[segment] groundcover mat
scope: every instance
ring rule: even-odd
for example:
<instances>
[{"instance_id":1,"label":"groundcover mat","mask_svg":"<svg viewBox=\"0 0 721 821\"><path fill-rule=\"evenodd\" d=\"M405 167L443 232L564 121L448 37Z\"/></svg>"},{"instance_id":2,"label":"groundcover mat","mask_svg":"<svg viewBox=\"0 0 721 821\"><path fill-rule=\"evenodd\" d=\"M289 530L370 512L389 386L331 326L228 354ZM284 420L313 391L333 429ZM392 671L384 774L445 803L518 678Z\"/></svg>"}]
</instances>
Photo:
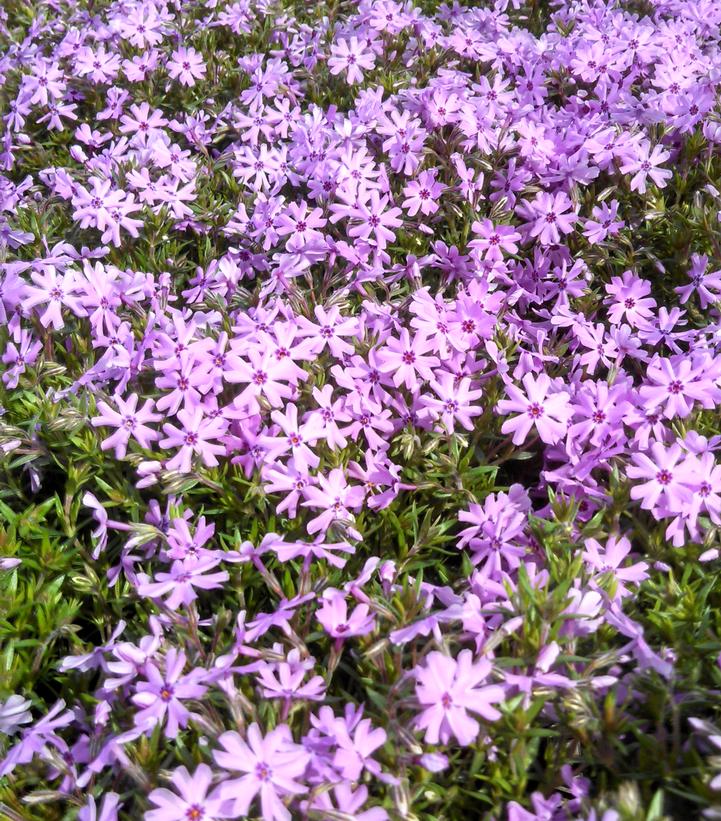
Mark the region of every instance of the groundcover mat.
<instances>
[{"instance_id":1,"label":"groundcover mat","mask_svg":"<svg viewBox=\"0 0 721 821\"><path fill-rule=\"evenodd\" d=\"M604 821L721 818L721 415L721 4L715 0L436 3L431 0L4 0L0 15L0 819L11 821L211 821L221 819Z\"/></svg>"}]
</instances>

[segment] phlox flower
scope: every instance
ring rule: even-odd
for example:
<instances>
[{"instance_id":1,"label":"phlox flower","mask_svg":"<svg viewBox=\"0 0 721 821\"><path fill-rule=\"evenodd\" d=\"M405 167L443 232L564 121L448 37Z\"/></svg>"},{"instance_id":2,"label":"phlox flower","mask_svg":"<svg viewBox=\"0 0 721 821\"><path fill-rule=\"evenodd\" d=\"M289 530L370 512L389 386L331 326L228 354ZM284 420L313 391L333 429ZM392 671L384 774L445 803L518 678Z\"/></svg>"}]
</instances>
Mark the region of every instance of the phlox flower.
<instances>
[{"instance_id":1,"label":"phlox flower","mask_svg":"<svg viewBox=\"0 0 721 821\"><path fill-rule=\"evenodd\" d=\"M592 210L593 219L589 219L584 222L584 228L583 233L587 238L591 244L597 244L604 241L610 235L615 236L625 225L623 220L618 219L618 213L619 205L618 201L614 199L607 203L603 202L598 206L594 206Z\"/></svg>"},{"instance_id":2,"label":"phlox flower","mask_svg":"<svg viewBox=\"0 0 721 821\"><path fill-rule=\"evenodd\" d=\"M299 795L307 791L307 787L298 780L303 776L310 761L310 754L301 746L293 742L291 732L287 725L281 724L263 736L257 723L253 723L248 728L245 740L235 731L223 733L218 740L221 748L214 751L213 756L219 766L232 773L244 773L239 777L233 777L221 783L217 791L219 798L233 802L234 817L247 816L253 799L259 794L262 814L264 821L291 821L292 815L283 802L283 797Z\"/></svg>"},{"instance_id":3,"label":"phlox flower","mask_svg":"<svg viewBox=\"0 0 721 821\"><path fill-rule=\"evenodd\" d=\"M644 140L637 146L634 157L627 162L621 165L620 171L625 174L633 174L630 184L631 190L645 195L647 188L647 180L650 176L653 183L659 188L664 188L668 179L673 175L671 170L657 167L670 157L670 153L657 144L652 149L649 141Z\"/></svg>"},{"instance_id":4,"label":"phlox flower","mask_svg":"<svg viewBox=\"0 0 721 821\"><path fill-rule=\"evenodd\" d=\"M196 407L191 410L184 408L178 412L178 419L183 426L182 430L174 425L167 423L162 426L166 437L158 443L164 449L179 447L179 451L166 464L167 469L186 473L191 470L192 458L194 454L199 454L202 462L207 466L212 467L218 464L217 456L225 454L225 446L212 441L222 436L227 426L226 420L218 416L212 418L206 416L202 407Z\"/></svg>"},{"instance_id":5,"label":"phlox flower","mask_svg":"<svg viewBox=\"0 0 721 821\"><path fill-rule=\"evenodd\" d=\"M169 76L173 79L177 79L182 84L188 86L194 86L196 80L201 79L206 75L206 66L201 55L193 48L180 47L172 52L172 53L166 65L168 70Z\"/></svg>"},{"instance_id":6,"label":"phlox flower","mask_svg":"<svg viewBox=\"0 0 721 821\"><path fill-rule=\"evenodd\" d=\"M119 795L112 792L104 793L102 802L98 808L93 796L89 796L86 805L80 809L77 817L77 821L117 821L118 817L118 813L122 805L119 800Z\"/></svg>"},{"instance_id":7,"label":"phlox flower","mask_svg":"<svg viewBox=\"0 0 721 821\"><path fill-rule=\"evenodd\" d=\"M454 375L444 371L439 373L437 379L433 379L430 385L438 398L426 395L420 399L433 418L442 422L447 431L453 432L457 421L464 429L469 431L473 429L473 423L472 418L478 416L482 413L482 408L474 403L483 395L481 389L471 390L471 380L467 377L458 378Z\"/></svg>"},{"instance_id":8,"label":"phlox flower","mask_svg":"<svg viewBox=\"0 0 721 821\"><path fill-rule=\"evenodd\" d=\"M182 674L186 663L186 657L183 651L172 648L167 651L164 663L165 673L163 674L155 663L149 661L145 666L146 680L138 683L135 694L131 697L132 703L141 708L135 716L135 725L145 730L165 721L165 736L171 739L176 738L180 729L186 727L190 716L189 710L181 702L187 699L198 699L206 692L207 687L200 683L204 674L203 670L195 670L185 675Z\"/></svg>"},{"instance_id":9,"label":"phlox flower","mask_svg":"<svg viewBox=\"0 0 721 821\"><path fill-rule=\"evenodd\" d=\"M363 806L368 798L368 788L364 785L360 785L354 790L352 785L347 781L343 781L334 786L332 790L319 793L309 804L309 808L321 813L342 813L358 821L387 821L388 815L386 811L379 807L363 810Z\"/></svg>"},{"instance_id":10,"label":"phlox flower","mask_svg":"<svg viewBox=\"0 0 721 821\"><path fill-rule=\"evenodd\" d=\"M230 578L226 571L208 572L220 563L220 557L205 557L173 561L169 572L157 572L154 581L150 581L147 577L140 575L137 591L140 596L156 598L169 594L163 603L171 610L176 610L182 605L187 606L197 598L196 588L207 590L221 589L224 583Z\"/></svg>"},{"instance_id":11,"label":"phlox flower","mask_svg":"<svg viewBox=\"0 0 721 821\"><path fill-rule=\"evenodd\" d=\"M645 562L638 562L629 566L621 566L631 550L631 543L625 536L611 535L603 547L596 539L591 538L584 540L585 549L582 555L587 567L599 574L611 574L612 579L616 581L616 596L621 597L631 596L632 591L627 588L624 583L631 583L635 586L648 577L647 570L649 565Z\"/></svg>"},{"instance_id":12,"label":"phlox flower","mask_svg":"<svg viewBox=\"0 0 721 821\"><path fill-rule=\"evenodd\" d=\"M154 403L152 399L147 399L142 407L138 409L138 395L133 393L125 399L118 395L112 398L118 410L113 409L108 403L101 401L96 404L100 415L91 419L91 423L94 427L105 426L117 428L116 432L102 441L101 446L103 450L114 448L116 458L121 460L125 456L130 439L135 439L143 448L150 448L152 442L159 438L159 433L147 425L161 420L161 415L153 412Z\"/></svg>"},{"instance_id":13,"label":"phlox flower","mask_svg":"<svg viewBox=\"0 0 721 821\"><path fill-rule=\"evenodd\" d=\"M333 759L333 766L337 769L344 779L354 782L358 781L364 769L368 770L372 774L378 776L381 771L380 766L371 755L386 742L387 735L384 729L378 727L374 728L370 719L362 719L355 726L350 728L345 720L339 718L334 721L335 739L337 746Z\"/></svg>"},{"instance_id":14,"label":"phlox flower","mask_svg":"<svg viewBox=\"0 0 721 821\"><path fill-rule=\"evenodd\" d=\"M490 260L503 260L504 254L509 255L518 253L518 243L521 239L521 234L511 225L494 224L490 219L485 219L473 222L472 229L476 237L469 243L469 247L476 249L483 254L484 258Z\"/></svg>"},{"instance_id":15,"label":"phlox flower","mask_svg":"<svg viewBox=\"0 0 721 821\"><path fill-rule=\"evenodd\" d=\"M405 198L402 204L410 217L416 216L419 212L426 216L433 214L439 210L438 198L447 186L435 180L439 169L427 169L419 173L418 178L407 183L403 190Z\"/></svg>"},{"instance_id":16,"label":"phlox flower","mask_svg":"<svg viewBox=\"0 0 721 821\"><path fill-rule=\"evenodd\" d=\"M531 428L535 427L541 440L547 444L555 444L565 436L568 422L573 412L570 405L570 397L567 391L557 389L552 391L553 384L550 378L543 372L536 378L531 373L524 375L522 382L526 392L525 395L517 386L510 384L505 387L510 398L499 401L497 408L497 413L504 414L515 413L519 414L503 423L501 430L504 434L513 433L513 443L519 445L524 442Z\"/></svg>"},{"instance_id":17,"label":"phlox flower","mask_svg":"<svg viewBox=\"0 0 721 821\"><path fill-rule=\"evenodd\" d=\"M701 308L705 309L710 305L718 303L721 299L721 270L706 273L708 262L708 256L694 253L691 258L691 266L688 272L688 276L691 281L688 285L678 287L674 289L679 296L679 302L684 305L693 293L697 294Z\"/></svg>"},{"instance_id":18,"label":"phlox flower","mask_svg":"<svg viewBox=\"0 0 721 821\"><path fill-rule=\"evenodd\" d=\"M693 481L691 470L692 466L678 441L666 449L663 443L656 441L650 445L650 454L642 453L634 453L631 458L631 463L626 469L626 473L630 479L644 480L630 488L631 499L640 500L642 508L652 510L661 515L666 511L673 513L679 513L691 498L691 493L688 487Z\"/></svg>"},{"instance_id":19,"label":"phlox flower","mask_svg":"<svg viewBox=\"0 0 721 821\"><path fill-rule=\"evenodd\" d=\"M310 468L317 468L321 460L309 447L322 437L322 424L320 418L316 415L311 414L305 422L299 424L298 415L298 410L295 404L290 403L285 406L285 412L279 410L271 412L271 418L279 427L282 431L276 436L261 436L261 443L266 449L269 460L273 461L287 453L291 452L295 467L302 473L306 473Z\"/></svg>"},{"instance_id":20,"label":"phlox flower","mask_svg":"<svg viewBox=\"0 0 721 821\"><path fill-rule=\"evenodd\" d=\"M331 55L328 59L328 67L332 75L337 75L345 71L347 83L352 84L361 82L363 78L363 70L371 70L375 64L375 54L367 49L367 44L355 36L348 39L338 39L331 46Z\"/></svg>"},{"instance_id":21,"label":"phlox flower","mask_svg":"<svg viewBox=\"0 0 721 821\"><path fill-rule=\"evenodd\" d=\"M375 620L367 604L361 603L349 614L347 600L341 592L336 590L327 590L324 595L322 605L316 612L316 617L328 634L339 641L355 636L362 636L372 632L375 626Z\"/></svg>"},{"instance_id":22,"label":"phlox flower","mask_svg":"<svg viewBox=\"0 0 721 821\"><path fill-rule=\"evenodd\" d=\"M210 766L200 763L192 775L183 765L173 771L171 783L177 792L164 788L155 789L148 795L148 799L156 808L147 811L144 816L144 821L212 821L234 817L232 800L220 798L220 787L210 791L213 775Z\"/></svg>"},{"instance_id":23,"label":"phlox flower","mask_svg":"<svg viewBox=\"0 0 721 821\"><path fill-rule=\"evenodd\" d=\"M379 352L382 373L392 374L393 381L396 386L403 384L410 390L416 387L420 377L430 381L433 377L433 368L439 364L439 360L436 356L427 354L434 346L433 342L422 333L418 332L411 338L407 328L402 328L399 338L392 337L387 340L386 344Z\"/></svg>"},{"instance_id":24,"label":"phlox flower","mask_svg":"<svg viewBox=\"0 0 721 821\"><path fill-rule=\"evenodd\" d=\"M61 699L41 718L22 731L22 738L5 755L4 759L0 763L0 777L6 776L19 764L26 764L48 747L58 747L62 741L55 731L70 724L74 719L73 711L65 709L65 701ZM16 702L10 709L12 714L16 707Z\"/></svg>"},{"instance_id":25,"label":"phlox flower","mask_svg":"<svg viewBox=\"0 0 721 821\"><path fill-rule=\"evenodd\" d=\"M313 342L312 352L317 355L327 348L334 357L341 358L354 352L354 346L346 339L357 337L359 333L359 323L355 317L346 317L342 316L338 307L334 306L326 308L318 304L314 309L314 315L318 324L305 317L299 317L298 322L299 334Z\"/></svg>"},{"instance_id":26,"label":"phlox flower","mask_svg":"<svg viewBox=\"0 0 721 821\"><path fill-rule=\"evenodd\" d=\"M349 236L369 241L381 251L385 250L387 244L395 239L395 234L392 229L402 225L402 219L398 218L403 213L399 207L387 207L391 198L387 195L381 196L378 191L374 189L370 193L368 201L360 201L354 206L347 209L347 215L342 211L336 213L335 217L348 215L352 219L348 231Z\"/></svg>"},{"instance_id":27,"label":"phlox flower","mask_svg":"<svg viewBox=\"0 0 721 821\"><path fill-rule=\"evenodd\" d=\"M279 698L289 705L292 701L303 700L319 701L324 699L326 683L324 679L318 675L312 676L308 681L304 681L307 673L313 669L315 660L311 658L301 661L298 649L293 649L288 653L287 660L273 665L267 664L262 667L257 675L257 682L263 697L273 699Z\"/></svg>"},{"instance_id":28,"label":"phlox flower","mask_svg":"<svg viewBox=\"0 0 721 821\"><path fill-rule=\"evenodd\" d=\"M42 347L42 343L34 338L28 331L21 329L14 339L9 340L1 360L7 367L2 376L2 380L9 390L17 387L20 377L25 371L27 367L34 364Z\"/></svg>"},{"instance_id":29,"label":"phlox flower","mask_svg":"<svg viewBox=\"0 0 721 821\"><path fill-rule=\"evenodd\" d=\"M280 514L285 512L291 519L296 517L298 505L302 498L303 491L313 482L306 467L301 470L292 457L286 465L280 463L264 465L262 469L262 478L264 482L264 490L269 493L286 493L285 498L276 506L276 512ZM269 437L274 442L275 438Z\"/></svg>"},{"instance_id":30,"label":"phlox flower","mask_svg":"<svg viewBox=\"0 0 721 821\"><path fill-rule=\"evenodd\" d=\"M278 359L271 352L250 348L243 355L233 352L229 354L226 361L227 365L225 379L230 383L243 383L247 386L236 396L233 405L239 409L248 406L251 411L258 408L258 398L262 396L274 407L280 407L283 403L283 399L289 399L293 393L289 383L296 379L295 364L287 357Z\"/></svg>"},{"instance_id":31,"label":"phlox flower","mask_svg":"<svg viewBox=\"0 0 721 821\"><path fill-rule=\"evenodd\" d=\"M624 321L635 327L641 327L648 324L653 318L653 310L657 303L650 295L651 291L651 284L646 280L639 278L632 270L626 270L621 277L613 276L610 282L604 287L609 296L606 302L610 305L609 318L611 323L618 324Z\"/></svg>"},{"instance_id":32,"label":"phlox flower","mask_svg":"<svg viewBox=\"0 0 721 821\"><path fill-rule=\"evenodd\" d=\"M538 239L542 245L552 245L560 243L562 234L569 234L574 228L577 218L573 203L565 192L558 192L554 195L544 192L539 192L531 203L527 201L529 217L529 235Z\"/></svg>"},{"instance_id":33,"label":"phlox flower","mask_svg":"<svg viewBox=\"0 0 721 821\"><path fill-rule=\"evenodd\" d=\"M22 725L32 721L32 715L30 711L31 702L20 695L13 694L0 704L0 733L7 735L11 735L18 731Z\"/></svg>"},{"instance_id":34,"label":"phlox flower","mask_svg":"<svg viewBox=\"0 0 721 821\"><path fill-rule=\"evenodd\" d=\"M428 654L423 665L416 668L416 696L422 711L415 722L417 728L425 731L425 741L432 744L448 744L454 736L460 746L469 746L477 737L480 729L479 724L469 713L476 713L487 721L496 721L502 714L491 705L504 701L504 689L497 685L480 686L486 681L491 670L491 664L486 658L474 663L472 651L465 648L455 659L435 650Z\"/></svg>"},{"instance_id":35,"label":"phlox flower","mask_svg":"<svg viewBox=\"0 0 721 821\"><path fill-rule=\"evenodd\" d=\"M60 275L53 265L45 265L42 271L32 271L31 276L33 285L27 285L21 303L24 311L40 305L46 306L40 315L40 321L44 327L50 326L56 330L63 329L64 323L61 307L65 306L78 316L83 315L83 311L78 292L79 286L77 273L71 269Z\"/></svg>"},{"instance_id":36,"label":"phlox flower","mask_svg":"<svg viewBox=\"0 0 721 821\"><path fill-rule=\"evenodd\" d=\"M340 468L334 468L328 476L318 475L316 484L308 487L304 490L305 500L303 506L323 511L308 523L307 529L310 534L326 531L335 522L353 523L354 519L351 510L359 507L362 503L365 494L363 488L356 486L349 486L344 471Z\"/></svg>"},{"instance_id":37,"label":"phlox flower","mask_svg":"<svg viewBox=\"0 0 721 821\"><path fill-rule=\"evenodd\" d=\"M689 357L676 356L671 358L656 357L650 362L646 371L646 384L642 385L639 392L645 409L652 412L657 412L669 419L676 417L684 418L690 415L697 402L707 409L713 409L721 399L721 391L709 376L710 371L704 362L697 366Z\"/></svg>"}]
</instances>

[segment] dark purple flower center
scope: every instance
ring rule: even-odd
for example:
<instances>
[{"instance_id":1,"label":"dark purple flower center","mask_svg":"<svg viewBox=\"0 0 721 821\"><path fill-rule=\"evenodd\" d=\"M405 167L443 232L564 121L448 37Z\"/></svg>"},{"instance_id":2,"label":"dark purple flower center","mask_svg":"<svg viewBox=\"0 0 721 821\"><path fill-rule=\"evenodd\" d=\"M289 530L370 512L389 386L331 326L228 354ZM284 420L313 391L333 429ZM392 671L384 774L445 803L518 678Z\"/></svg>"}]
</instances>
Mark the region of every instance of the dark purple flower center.
<instances>
[{"instance_id":1,"label":"dark purple flower center","mask_svg":"<svg viewBox=\"0 0 721 821\"><path fill-rule=\"evenodd\" d=\"M529 405L528 410L528 414L531 418L536 419L540 418L543 414L543 410L542 406L535 402Z\"/></svg>"}]
</instances>

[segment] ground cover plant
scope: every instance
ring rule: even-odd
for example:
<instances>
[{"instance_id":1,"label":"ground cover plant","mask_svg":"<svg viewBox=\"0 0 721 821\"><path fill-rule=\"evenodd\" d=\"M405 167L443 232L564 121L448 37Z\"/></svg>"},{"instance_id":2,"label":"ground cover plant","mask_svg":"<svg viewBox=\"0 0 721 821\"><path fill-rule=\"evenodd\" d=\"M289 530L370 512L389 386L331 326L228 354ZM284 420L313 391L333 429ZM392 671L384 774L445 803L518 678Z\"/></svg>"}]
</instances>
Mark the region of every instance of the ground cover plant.
<instances>
[{"instance_id":1,"label":"ground cover plant","mask_svg":"<svg viewBox=\"0 0 721 821\"><path fill-rule=\"evenodd\" d=\"M721 816L721 463L721 4L712 0L455 3L329 0L6 0L0 14L0 819L207 821L214 819L530 819L604 821Z\"/></svg>"}]
</instances>

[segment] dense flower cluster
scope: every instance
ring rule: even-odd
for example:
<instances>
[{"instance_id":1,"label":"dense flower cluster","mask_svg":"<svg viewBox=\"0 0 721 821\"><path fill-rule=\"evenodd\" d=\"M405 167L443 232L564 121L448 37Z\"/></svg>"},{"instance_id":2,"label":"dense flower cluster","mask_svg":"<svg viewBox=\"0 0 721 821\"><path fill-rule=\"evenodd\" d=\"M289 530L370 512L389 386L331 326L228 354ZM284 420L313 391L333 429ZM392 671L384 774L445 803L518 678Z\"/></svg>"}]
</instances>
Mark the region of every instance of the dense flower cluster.
<instances>
[{"instance_id":1,"label":"dense flower cluster","mask_svg":"<svg viewBox=\"0 0 721 821\"><path fill-rule=\"evenodd\" d=\"M75 449L73 490L67 500L98 589L122 591L98 639L68 635L59 668L68 691L43 714L29 689L0 703L0 732L10 737L0 768L6 779L33 778L79 809L79 819L355 818L370 821L432 813L433 781L458 767L493 768L525 726L556 727L570 705L642 699L639 677L674 678L674 652L650 640L633 604L643 584L668 572L643 536L658 523L672 546L702 545L701 560L713 561L715 526L721 525L721 440L704 421L721 406L721 252L717 240L721 201L710 170L721 145L719 3L661 0L641 5L607 1L545 4L498 0L484 7L370 0L314 18L258 0L115 0L98 4L53 0L30 22L1 11L3 112L0 158L0 319L3 323L4 453L32 494L52 493L46 430L27 424L13 402L39 391L53 431L65 431ZM474 809L478 818L495 800L509 819L619 818L594 806L596 786L567 765L551 793L503 794ZM655 225L670 208L685 208L686 234L660 250L651 242ZM8 557L0 573L23 571Z\"/></svg>"}]
</instances>

